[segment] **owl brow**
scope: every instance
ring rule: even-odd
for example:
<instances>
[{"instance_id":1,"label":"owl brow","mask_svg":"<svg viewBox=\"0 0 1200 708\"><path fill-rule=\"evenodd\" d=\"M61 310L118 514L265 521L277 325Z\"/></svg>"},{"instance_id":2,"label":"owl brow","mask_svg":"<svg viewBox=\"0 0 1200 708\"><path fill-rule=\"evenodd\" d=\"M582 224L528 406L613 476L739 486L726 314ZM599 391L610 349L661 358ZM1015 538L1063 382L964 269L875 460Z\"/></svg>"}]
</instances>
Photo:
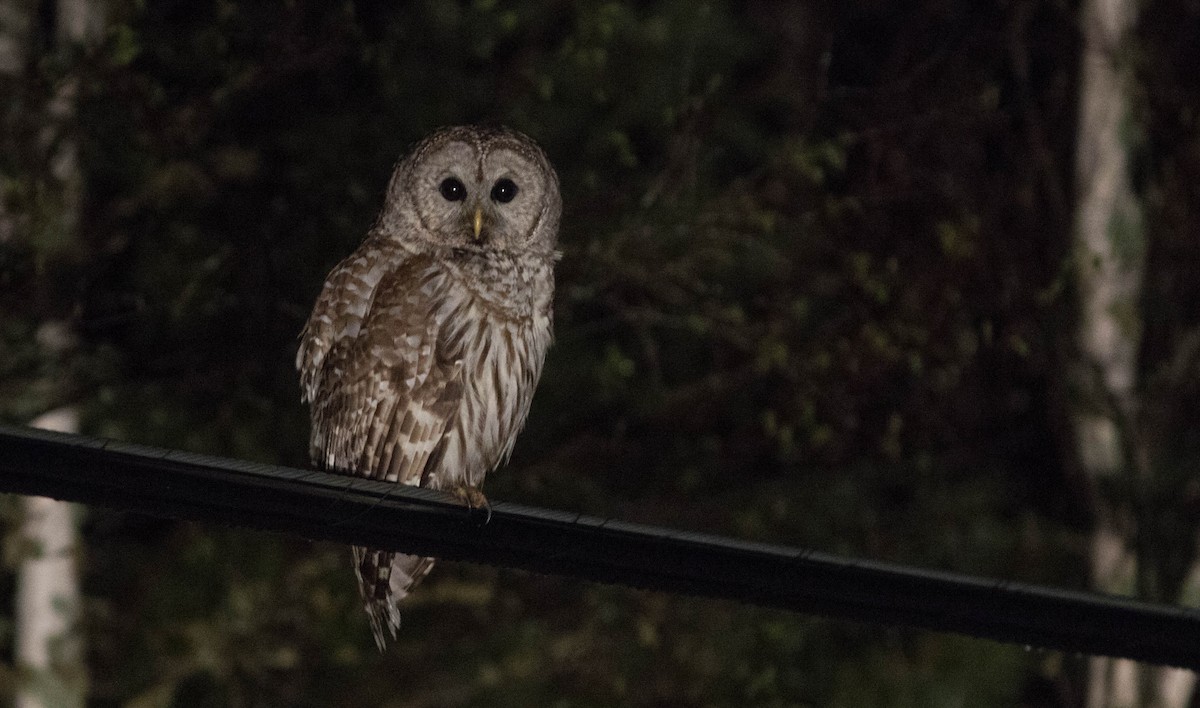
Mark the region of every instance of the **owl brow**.
<instances>
[{"instance_id":1,"label":"owl brow","mask_svg":"<svg viewBox=\"0 0 1200 708\"><path fill-rule=\"evenodd\" d=\"M494 149L506 149L535 166L539 165L545 161L544 157L539 148L531 146L526 142L510 135L501 134L502 138L492 141L491 147L484 147L481 142L478 146L480 175L482 180L483 164Z\"/></svg>"}]
</instances>

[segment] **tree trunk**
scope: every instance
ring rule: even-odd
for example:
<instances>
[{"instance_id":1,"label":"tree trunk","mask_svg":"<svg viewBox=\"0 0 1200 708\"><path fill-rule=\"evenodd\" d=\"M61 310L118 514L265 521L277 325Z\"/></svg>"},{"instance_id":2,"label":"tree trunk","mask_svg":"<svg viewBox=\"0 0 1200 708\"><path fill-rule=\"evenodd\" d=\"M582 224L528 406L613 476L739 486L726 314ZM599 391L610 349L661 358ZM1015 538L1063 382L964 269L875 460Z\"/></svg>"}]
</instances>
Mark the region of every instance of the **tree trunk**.
<instances>
[{"instance_id":1,"label":"tree trunk","mask_svg":"<svg viewBox=\"0 0 1200 708\"><path fill-rule=\"evenodd\" d=\"M1139 497L1147 488L1153 474L1154 454L1138 427L1147 402L1139 399L1138 356L1142 330L1141 298L1147 241L1141 206L1130 179L1132 141L1137 132L1132 110L1133 77L1128 57L1137 8L1137 0L1084 0L1080 104L1076 151L1075 274L1079 305L1076 358L1073 364L1072 420L1077 461L1088 480L1095 517L1090 553L1092 587L1100 591L1128 595L1166 591L1170 596L1151 599L1175 601L1174 588L1147 588L1142 573L1154 548L1139 548ZM1196 676L1192 672L1150 669L1128 661L1097 657L1090 660L1087 705L1091 708L1112 708L1143 705L1165 708L1183 708L1189 702Z\"/></svg>"},{"instance_id":2,"label":"tree trunk","mask_svg":"<svg viewBox=\"0 0 1200 708\"><path fill-rule=\"evenodd\" d=\"M22 678L14 703L15 708L82 708L85 704L87 677L83 654L82 618L78 558L80 544L76 527L77 508L71 504L40 497L25 497L20 537L24 552L17 571L15 619L15 660ZM31 423L33 427L71 433L79 433L78 414L73 408L62 408L43 415Z\"/></svg>"},{"instance_id":3,"label":"tree trunk","mask_svg":"<svg viewBox=\"0 0 1200 708\"><path fill-rule=\"evenodd\" d=\"M21 200L0 199L0 240L24 239L36 247L52 243L62 245L78 240L82 213L84 178L79 164L76 113L80 79L73 71L52 84L52 93L37 96L38 80L30 81L29 72L40 72L44 57L33 56L36 47L81 65L102 34L104 18L101 0L16 0L0 4L0 80L15 87L26 86L22 126L36 126L36 139L27 142L13 179L37 186L38 198ZM88 677L84 661L78 553L77 507L45 498L26 498L19 533L23 554L17 569L14 658L21 676L13 704L19 708L84 707ZM45 359L52 362L69 356L73 337L69 324L47 321L39 328L37 339ZM74 408L61 408L39 417L32 426L78 433L78 414ZM69 382L56 381L46 387L50 398L61 397L71 389ZM43 34L40 43L31 39Z\"/></svg>"}]
</instances>

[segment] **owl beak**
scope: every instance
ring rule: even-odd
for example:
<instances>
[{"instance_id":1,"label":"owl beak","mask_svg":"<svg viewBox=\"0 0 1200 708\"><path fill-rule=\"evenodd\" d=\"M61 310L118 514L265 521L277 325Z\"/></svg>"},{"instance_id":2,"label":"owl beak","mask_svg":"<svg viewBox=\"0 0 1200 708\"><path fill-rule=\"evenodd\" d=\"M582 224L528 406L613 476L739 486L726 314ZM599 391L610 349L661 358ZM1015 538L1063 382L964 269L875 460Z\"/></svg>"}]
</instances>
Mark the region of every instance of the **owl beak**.
<instances>
[{"instance_id":1,"label":"owl beak","mask_svg":"<svg viewBox=\"0 0 1200 708\"><path fill-rule=\"evenodd\" d=\"M477 207L474 214L473 223L474 237L476 241L481 241L480 236L482 232L483 224L483 213L481 207Z\"/></svg>"}]
</instances>

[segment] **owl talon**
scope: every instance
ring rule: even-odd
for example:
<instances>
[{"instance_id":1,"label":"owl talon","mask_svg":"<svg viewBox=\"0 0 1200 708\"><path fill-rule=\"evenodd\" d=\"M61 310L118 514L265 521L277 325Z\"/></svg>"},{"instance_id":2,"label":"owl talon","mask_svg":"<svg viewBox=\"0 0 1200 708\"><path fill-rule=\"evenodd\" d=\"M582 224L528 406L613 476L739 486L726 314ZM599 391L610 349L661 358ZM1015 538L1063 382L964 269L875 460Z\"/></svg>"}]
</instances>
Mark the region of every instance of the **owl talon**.
<instances>
[{"instance_id":1,"label":"owl talon","mask_svg":"<svg viewBox=\"0 0 1200 708\"><path fill-rule=\"evenodd\" d=\"M470 510L471 517L477 519L479 515L475 512L482 510L485 514L483 519L478 525L484 526L491 522L492 512L490 502L478 487L467 485L460 485L448 490L456 499Z\"/></svg>"}]
</instances>

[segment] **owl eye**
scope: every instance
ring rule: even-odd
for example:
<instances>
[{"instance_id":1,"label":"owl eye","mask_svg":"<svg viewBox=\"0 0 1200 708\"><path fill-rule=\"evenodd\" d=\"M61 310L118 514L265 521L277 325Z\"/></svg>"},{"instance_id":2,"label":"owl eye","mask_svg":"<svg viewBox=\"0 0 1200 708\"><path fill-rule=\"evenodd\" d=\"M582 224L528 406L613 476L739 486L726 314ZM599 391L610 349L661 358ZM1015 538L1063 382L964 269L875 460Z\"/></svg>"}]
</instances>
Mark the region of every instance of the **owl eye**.
<instances>
[{"instance_id":1,"label":"owl eye","mask_svg":"<svg viewBox=\"0 0 1200 708\"><path fill-rule=\"evenodd\" d=\"M494 185L491 191L491 199L499 203L507 203L512 201L515 197L518 191L517 185L511 180L506 177L497 181Z\"/></svg>"},{"instance_id":2,"label":"owl eye","mask_svg":"<svg viewBox=\"0 0 1200 708\"><path fill-rule=\"evenodd\" d=\"M450 177L441 182L439 188L440 194L448 201L460 201L466 199L466 189L462 182L456 178Z\"/></svg>"}]
</instances>

